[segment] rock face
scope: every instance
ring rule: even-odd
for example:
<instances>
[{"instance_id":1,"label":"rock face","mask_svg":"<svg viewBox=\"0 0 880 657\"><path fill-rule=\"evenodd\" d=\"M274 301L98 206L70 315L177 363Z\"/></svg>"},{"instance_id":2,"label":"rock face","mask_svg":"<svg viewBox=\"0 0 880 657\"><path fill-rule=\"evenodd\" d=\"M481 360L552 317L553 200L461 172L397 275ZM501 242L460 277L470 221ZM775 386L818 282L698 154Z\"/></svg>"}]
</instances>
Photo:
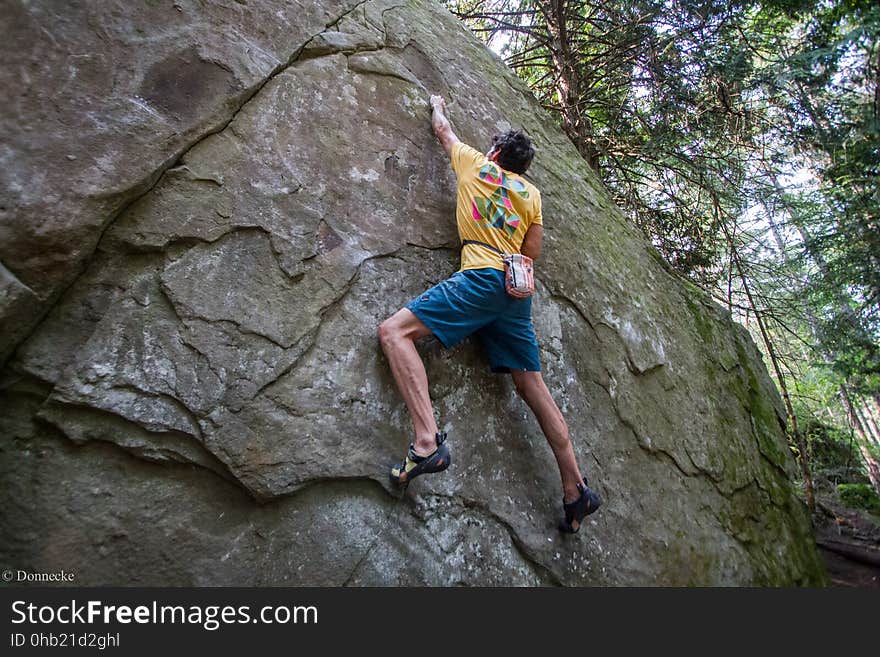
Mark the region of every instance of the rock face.
<instances>
[{"instance_id":1,"label":"rock face","mask_svg":"<svg viewBox=\"0 0 880 657\"><path fill-rule=\"evenodd\" d=\"M817 584L824 580L807 516L791 487L792 459L781 430L782 406L753 342L720 308L668 272L645 240L622 218L573 148L520 82L446 11L428 1L242 2L108 2L76 5L32 1L13 8L4 49L4 131L0 306L5 364L0 381L2 560L12 568L75 571L78 584L232 585L381 584ZM457 268L453 173L429 126L429 93L445 94L456 134L479 149L508 125L526 128L539 148L530 176L543 191L546 240L533 312L547 381L569 422L581 463L607 503L575 539L554 532L561 496L555 464L536 423L506 377L492 376L475 342L445 352L431 338L421 344L441 425L449 429L455 464L445 475L418 479L404 496L389 487L386 470L410 441L409 421L375 337L379 321Z\"/></svg>"}]
</instances>

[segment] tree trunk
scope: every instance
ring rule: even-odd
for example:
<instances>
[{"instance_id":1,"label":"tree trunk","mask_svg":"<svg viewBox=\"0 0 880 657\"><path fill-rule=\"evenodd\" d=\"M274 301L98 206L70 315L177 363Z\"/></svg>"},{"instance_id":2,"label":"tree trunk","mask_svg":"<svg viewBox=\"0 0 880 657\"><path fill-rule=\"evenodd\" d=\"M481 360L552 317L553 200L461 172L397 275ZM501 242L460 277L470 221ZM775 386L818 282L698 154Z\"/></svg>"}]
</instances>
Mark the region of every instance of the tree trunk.
<instances>
[{"instance_id":1,"label":"tree trunk","mask_svg":"<svg viewBox=\"0 0 880 657\"><path fill-rule=\"evenodd\" d=\"M864 427L856 412L849 394L845 387L842 384L839 388L839 393L843 404L847 411L850 422L858 435L860 452L864 460L870 482L875 491L880 495L880 463L874 457L868 448L869 440Z\"/></svg>"},{"instance_id":2,"label":"tree trunk","mask_svg":"<svg viewBox=\"0 0 880 657\"><path fill-rule=\"evenodd\" d=\"M566 0L538 0L536 4L544 19L550 38L548 46L556 79L555 87L560 103L564 130L594 172L599 173L599 153L595 146L592 122L582 107L582 87L575 54L572 50L568 30L568 9Z\"/></svg>"},{"instance_id":3,"label":"tree trunk","mask_svg":"<svg viewBox=\"0 0 880 657\"><path fill-rule=\"evenodd\" d=\"M710 190L721 227L727 241L731 256L736 268L750 307L754 314L764 344L773 367L791 425L799 455L798 461L804 480L806 502L811 511L815 510L815 503L812 479L807 456L806 440L799 429L797 420L791 401L788 388L777 357L775 349L761 314L756 304L743 266L735 243L724 218L724 212L714 193Z\"/></svg>"},{"instance_id":4,"label":"tree trunk","mask_svg":"<svg viewBox=\"0 0 880 657\"><path fill-rule=\"evenodd\" d=\"M853 411L863 429L866 445L873 445L876 441L870 423L866 417L859 404L859 399L857 395L855 395L852 400L853 404Z\"/></svg>"},{"instance_id":5,"label":"tree trunk","mask_svg":"<svg viewBox=\"0 0 880 657\"><path fill-rule=\"evenodd\" d=\"M806 441L799 429L796 416L791 403L785 379L778 364L774 349L754 301L737 253L732 237L729 233L725 221L721 224L730 249L731 257L735 259L742 283L751 307L754 311L766 348L771 359L782 394L789 420L791 424L799 454L799 462L805 483L805 492L808 506L813 511L815 507L812 479L808 459ZM768 213L768 219L782 259L786 259L785 245L777 225L772 221L772 213ZM815 331L815 319L811 324L811 330Z\"/></svg>"},{"instance_id":6,"label":"tree trunk","mask_svg":"<svg viewBox=\"0 0 880 657\"><path fill-rule=\"evenodd\" d=\"M880 427L878 427L878 422L872 409L865 398L860 396L860 400L862 408L862 413L865 419L866 426L868 427L873 438L874 444L880 449Z\"/></svg>"},{"instance_id":7,"label":"tree trunk","mask_svg":"<svg viewBox=\"0 0 880 657\"><path fill-rule=\"evenodd\" d=\"M880 463L867 448L864 444L860 444L859 448L866 465L868 476L872 486L879 496L880 494Z\"/></svg>"}]
</instances>

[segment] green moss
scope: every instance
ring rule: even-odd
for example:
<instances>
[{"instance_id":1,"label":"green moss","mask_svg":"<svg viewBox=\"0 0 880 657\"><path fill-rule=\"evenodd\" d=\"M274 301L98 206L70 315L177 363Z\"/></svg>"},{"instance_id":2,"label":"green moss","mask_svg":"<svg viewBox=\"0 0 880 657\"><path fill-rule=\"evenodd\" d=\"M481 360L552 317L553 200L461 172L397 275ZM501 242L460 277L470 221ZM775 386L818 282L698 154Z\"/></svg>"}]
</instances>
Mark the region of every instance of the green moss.
<instances>
[{"instance_id":1,"label":"green moss","mask_svg":"<svg viewBox=\"0 0 880 657\"><path fill-rule=\"evenodd\" d=\"M783 441L779 440L780 432L775 408L765 393L756 373L753 362L745 351L740 340L736 340L737 352L741 366L746 378L745 390L741 390L741 385L734 386L734 390L744 392L747 407L754 420L755 432L761 451L765 456L778 466L784 469L789 456Z\"/></svg>"},{"instance_id":2,"label":"green moss","mask_svg":"<svg viewBox=\"0 0 880 657\"><path fill-rule=\"evenodd\" d=\"M694 300L689 294L684 294L684 299L691 316L693 326L702 340L710 349L715 342L715 328L714 321L707 314L705 310L700 303Z\"/></svg>"},{"instance_id":3,"label":"green moss","mask_svg":"<svg viewBox=\"0 0 880 657\"><path fill-rule=\"evenodd\" d=\"M880 515L880 498L870 485L866 484L851 483L849 484L839 484L837 488L841 501L847 506L865 510L873 514Z\"/></svg>"},{"instance_id":4,"label":"green moss","mask_svg":"<svg viewBox=\"0 0 880 657\"><path fill-rule=\"evenodd\" d=\"M657 582L664 585L696 587L701 586L710 586L717 583L717 556L699 546L695 546L691 537L684 533L679 531L674 539L664 551L663 564L657 578Z\"/></svg>"}]
</instances>

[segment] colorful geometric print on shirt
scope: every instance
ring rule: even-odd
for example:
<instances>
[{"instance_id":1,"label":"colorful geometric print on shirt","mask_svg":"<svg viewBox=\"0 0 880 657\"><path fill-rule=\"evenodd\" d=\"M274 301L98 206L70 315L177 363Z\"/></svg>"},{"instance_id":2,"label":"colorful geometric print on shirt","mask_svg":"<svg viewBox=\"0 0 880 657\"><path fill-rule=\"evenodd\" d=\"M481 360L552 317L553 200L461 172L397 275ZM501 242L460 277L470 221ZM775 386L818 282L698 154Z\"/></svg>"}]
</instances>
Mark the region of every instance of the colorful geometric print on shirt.
<instances>
[{"instance_id":1,"label":"colorful geometric print on shirt","mask_svg":"<svg viewBox=\"0 0 880 657\"><path fill-rule=\"evenodd\" d=\"M487 163L480 169L479 178L484 181L498 186L496 190L489 198L481 197L475 197L472 206L472 218L486 227L493 227L499 230L504 230L509 238L513 236L520 224L521 217L514 212L509 194L514 193L525 199L529 199L529 193L524 183L510 176L491 163Z\"/></svg>"}]
</instances>

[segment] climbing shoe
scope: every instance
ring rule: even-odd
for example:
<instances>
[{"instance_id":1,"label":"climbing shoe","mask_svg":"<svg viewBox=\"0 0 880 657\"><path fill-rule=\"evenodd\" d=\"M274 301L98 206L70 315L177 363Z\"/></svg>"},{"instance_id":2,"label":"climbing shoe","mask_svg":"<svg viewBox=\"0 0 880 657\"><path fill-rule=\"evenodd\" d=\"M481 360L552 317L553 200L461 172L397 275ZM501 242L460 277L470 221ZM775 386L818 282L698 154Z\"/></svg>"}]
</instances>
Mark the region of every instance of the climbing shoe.
<instances>
[{"instance_id":1,"label":"climbing shoe","mask_svg":"<svg viewBox=\"0 0 880 657\"><path fill-rule=\"evenodd\" d=\"M563 497L563 505L565 517L559 524L559 530L564 533L577 533L585 517L595 512L601 506L602 501L598 495L588 487L586 478L585 477L582 484L578 482L577 487L580 492L579 498L570 503L565 503Z\"/></svg>"},{"instance_id":2,"label":"climbing shoe","mask_svg":"<svg viewBox=\"0 0 880 657\"><path fill-rule=\"evenodd\" d=\"M441 472L450 466L451 458L450 451L445 442L447 435L444 431L435 435L435 439L437 447L429 456L418 456L415 452L413 444L411 442L407 455L403 461L391 468L390 477L397 484L406 484L416 477L424 474Z\"/></svg>"}]
</instances>

